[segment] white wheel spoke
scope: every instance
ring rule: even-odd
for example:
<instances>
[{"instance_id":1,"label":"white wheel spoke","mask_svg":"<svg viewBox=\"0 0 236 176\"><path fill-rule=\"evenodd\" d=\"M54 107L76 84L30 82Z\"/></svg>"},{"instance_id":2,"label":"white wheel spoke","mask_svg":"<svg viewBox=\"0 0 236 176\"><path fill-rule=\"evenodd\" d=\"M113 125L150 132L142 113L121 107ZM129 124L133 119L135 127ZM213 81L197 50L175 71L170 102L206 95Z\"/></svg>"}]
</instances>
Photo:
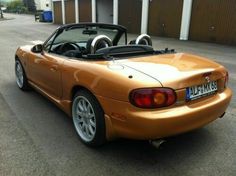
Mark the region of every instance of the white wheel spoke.
<instances>
[{"instance_id":1,"label":"white wheel spoke","mask_svg":"<svg viewBox=\"0 0 236 176\"><path fill-rule=\"evenodd\" d=\"M19 87L22 88L24 83L24 80L23 69L19 62L20 61L16 61L15 65L15 69L16 81Z\"/></svg>"},{"instance_id":2,"label":"white wheel spoke","mask_svg":"<svg viewBox=\"0 0 236 176\"><path fill-rule=\"evenodd\" d=\"M82 129L84 133L86 129L86 127L85 123L82 123Z\"/></svg>"},{"instance_id":3,"label":"white wheel spoke","mask_svg":"<svg viewBox=\"0 0 236 176\"><path fill-rule=\"evenodd\" d=\"M76 112L77 116L78 116L82 117L83 113L79 110L79 107Z\"/></svg>"},{"instance_id":4,"label":"white wheel spoke","mask_svg":"<svg viewBox=\"0 0 236 176\"><path fill-rule=\"evenodd\" d=\"M90 113L91 111L91 107L89 103L86 107L87 112Z\"/></svg>"},{"instance_id":5,"label":"white wheel spoke","mask_svg":"<svg viewBox=\"0 0 236 176\"><path fill-rule=\"evenodd\" d=\"M85 100L82 100L82 103L84 111L87 111L86 103Z\"/></svg>"},{"instance_id":6,"label":"white wheel spoke","mask_svg":"<svg viewBox=\"0 0 236 176\"><path fill-rule=\"evenodd\" d=\"M77 117L77 121L80 125L81 122L84 123L83 118L81 118Z\"/></svg>"},{"instance_id":7,"label":"white wheel spoke","mask_svg":"<svg viewBox=\"0 0 236 176\"><path fill-rule=\"evenodd\" d=\"M94 119L95 115L94 117L94 114L88 114L88 119L90 120Z\"/></svg>"},{"instance_id":8,"label":"white wheel spoke","mask_svg":"<svg viewBox=\"0 0 236 176\"><path fill-rule=\"evenodd\" d=\"M87 124L85 128L86 130L86 135L89 136L90 136L89 132L89 128Z\"/></svg>"},{"instance_id":9,"label":"white wheel spoke","mask_svg":"<svg viewBox=\"0 0 236 176\"><path fill-rule=\"evenodd\" d=\"M20 80L23 84L23 76L20 76Z\"/></svg>"},{"instance_id":10,"label":"white wheel spoke","mask_svg":"<svg viewBox=\"0 0 236 176\"><path fill-rule=\"evenodd\" d=\"M88 128L90 132L90 134L94 135L94 131L91 125L89 125Z\"/></svg>"},{"instance_id":11,"label":"white wheel spoke","mask_svg":"<svg viewBox=\"0 0 236 176\"><path fill-rule=\"evenodd\" d=\"M81 111L84 111L84 109L81 101L79 101L78 106Z\"/></svg>"},{"instance_id":12,"label":"white wheel spoke","mask_svg":"<svg viewBox=\"0 0 236 176\"><path fill-rule=\"evenodd\" d=\"M91 126L95 128L96 126L95 122L91 119L90 118L89 122Z\"/></svg>"}]
</instances>

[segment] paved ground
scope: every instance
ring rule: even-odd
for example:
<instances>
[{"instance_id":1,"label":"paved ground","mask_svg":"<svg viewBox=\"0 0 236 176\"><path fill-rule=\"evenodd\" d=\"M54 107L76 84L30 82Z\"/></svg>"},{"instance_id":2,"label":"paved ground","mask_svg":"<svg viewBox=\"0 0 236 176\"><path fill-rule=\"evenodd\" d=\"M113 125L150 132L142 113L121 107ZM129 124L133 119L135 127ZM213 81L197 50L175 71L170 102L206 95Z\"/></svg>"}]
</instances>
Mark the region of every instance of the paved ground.
<instances>
[{"instance_id":1,"label":"paved ground","mask_svg":"<svg viewBox=\"0 0 236 176\"><path fill-rule=\"evenodd\" d=\"M190 133L171 138L157 150L144 141L140 141L120 140L109 143L103 147L98 149L91 149L86 147L79 141L73 128L72 121L60 110L50 102L39 94L33 91L26 93L19 90L15 84L14 71L14 53L18 46L30 43L33 40L44 40L54 31L57 26L49 24L34 22L34 17L23 15L19 16L11 15L4 15L9 18L14 17L14 20L0 21L0 175L3 176L15 175L19 176L32 175L36 176L39 175L66 175L77 175L81 176L88 175L100 175L104 176L109 175L119 176L132 175L138 176L167 175L181 175L213 176L217 175L232 176L236 175L236 98L234 97L227 114L224 118L218 120L204 128ZM228 68L231 76L230 81L230 85L235 92L236 88L236 47L231 47L214 44L207 44L195 42L181 42L177 40L160 38L154 38L154 44L156 48L162 48L166 47L175 48L179 51L183 51L209 57L216 61L220 62Z\"/></svg>"}]
</instances>

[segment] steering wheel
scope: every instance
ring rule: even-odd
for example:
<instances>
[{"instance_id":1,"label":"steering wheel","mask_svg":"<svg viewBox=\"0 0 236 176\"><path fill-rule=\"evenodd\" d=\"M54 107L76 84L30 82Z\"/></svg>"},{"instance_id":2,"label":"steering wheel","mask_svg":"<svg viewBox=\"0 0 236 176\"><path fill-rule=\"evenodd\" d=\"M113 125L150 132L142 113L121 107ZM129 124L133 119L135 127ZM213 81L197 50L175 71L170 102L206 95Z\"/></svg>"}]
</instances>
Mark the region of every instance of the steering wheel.
<instances>
[{"instance_id":1,"label":"steering wheel","mask_svg":"<svg viewBox=\"0 0 236 176\"><path fill-rule=\"evenodd\" d=\"M66 42L64 43L59 47L58 52L60 54L62 54L66 52L66 51L73 50L77 50L81 51L81 48L77 43L73 42Z\"/></svg>"}]
</instances>

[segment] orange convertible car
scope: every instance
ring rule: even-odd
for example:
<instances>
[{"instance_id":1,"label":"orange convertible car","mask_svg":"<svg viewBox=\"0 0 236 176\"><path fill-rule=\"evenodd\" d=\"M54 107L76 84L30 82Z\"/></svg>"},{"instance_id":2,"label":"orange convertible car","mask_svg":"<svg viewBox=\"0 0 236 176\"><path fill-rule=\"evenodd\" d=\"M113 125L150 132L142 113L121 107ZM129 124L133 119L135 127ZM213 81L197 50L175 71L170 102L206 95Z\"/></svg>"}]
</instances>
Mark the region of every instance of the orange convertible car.
<instances>
[{"instance_id":1,"label":"orange convertible car","mask_svg":"<svg viewBox=\"0 0 236 176\"><path fill-rule=\"evenodd\" d=\"M44 43L33 46L23 46L18 49L15 56L15 62L16 82L20 89L27 90L29 86L34 88L51 100L61 108L70 116L72 116L75 129L82 142L90 146L97 146L103 144L106 140L110 140L118 137L149 140L159 139L199 128L224 115L226 109L229 104L232 94L231 90L227 87L228 73L224 67L206 58L183 53L177 53L173 50L153 50L150 36L143 34L127 44L127 33L125 28L118 25L91 23L65 25L58 28Z\"/></svg>"}]
</instances>

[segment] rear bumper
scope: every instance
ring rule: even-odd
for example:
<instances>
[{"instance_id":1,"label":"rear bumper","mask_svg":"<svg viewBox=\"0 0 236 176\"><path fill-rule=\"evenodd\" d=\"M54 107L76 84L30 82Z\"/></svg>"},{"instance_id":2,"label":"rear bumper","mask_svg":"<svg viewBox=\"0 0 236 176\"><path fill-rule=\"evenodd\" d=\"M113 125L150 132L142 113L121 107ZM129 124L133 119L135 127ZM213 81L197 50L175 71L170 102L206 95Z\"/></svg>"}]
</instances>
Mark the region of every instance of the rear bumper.
<instances>
[{"instance_id":1,"label":"rear bumper","mask_svg":"<svg viewBox=\"0 0 236 176\"><path fill-rule=\"evenodd\" d=\"M226 110L230 102L232 95L232 91L228 88L223 92L217 94L213 96L200 101L192 102L191 103L166 109L152 111L148 110L142 110L133 106L127 102L122 102L101 97L98 98L103 107L106 114L106 118L107 138L111 139L115 137L121 137L135 139L154 139L166 137L182 133L196 129L201 127L211 122L221 116Z\"/></svg>"}]
</instances>

